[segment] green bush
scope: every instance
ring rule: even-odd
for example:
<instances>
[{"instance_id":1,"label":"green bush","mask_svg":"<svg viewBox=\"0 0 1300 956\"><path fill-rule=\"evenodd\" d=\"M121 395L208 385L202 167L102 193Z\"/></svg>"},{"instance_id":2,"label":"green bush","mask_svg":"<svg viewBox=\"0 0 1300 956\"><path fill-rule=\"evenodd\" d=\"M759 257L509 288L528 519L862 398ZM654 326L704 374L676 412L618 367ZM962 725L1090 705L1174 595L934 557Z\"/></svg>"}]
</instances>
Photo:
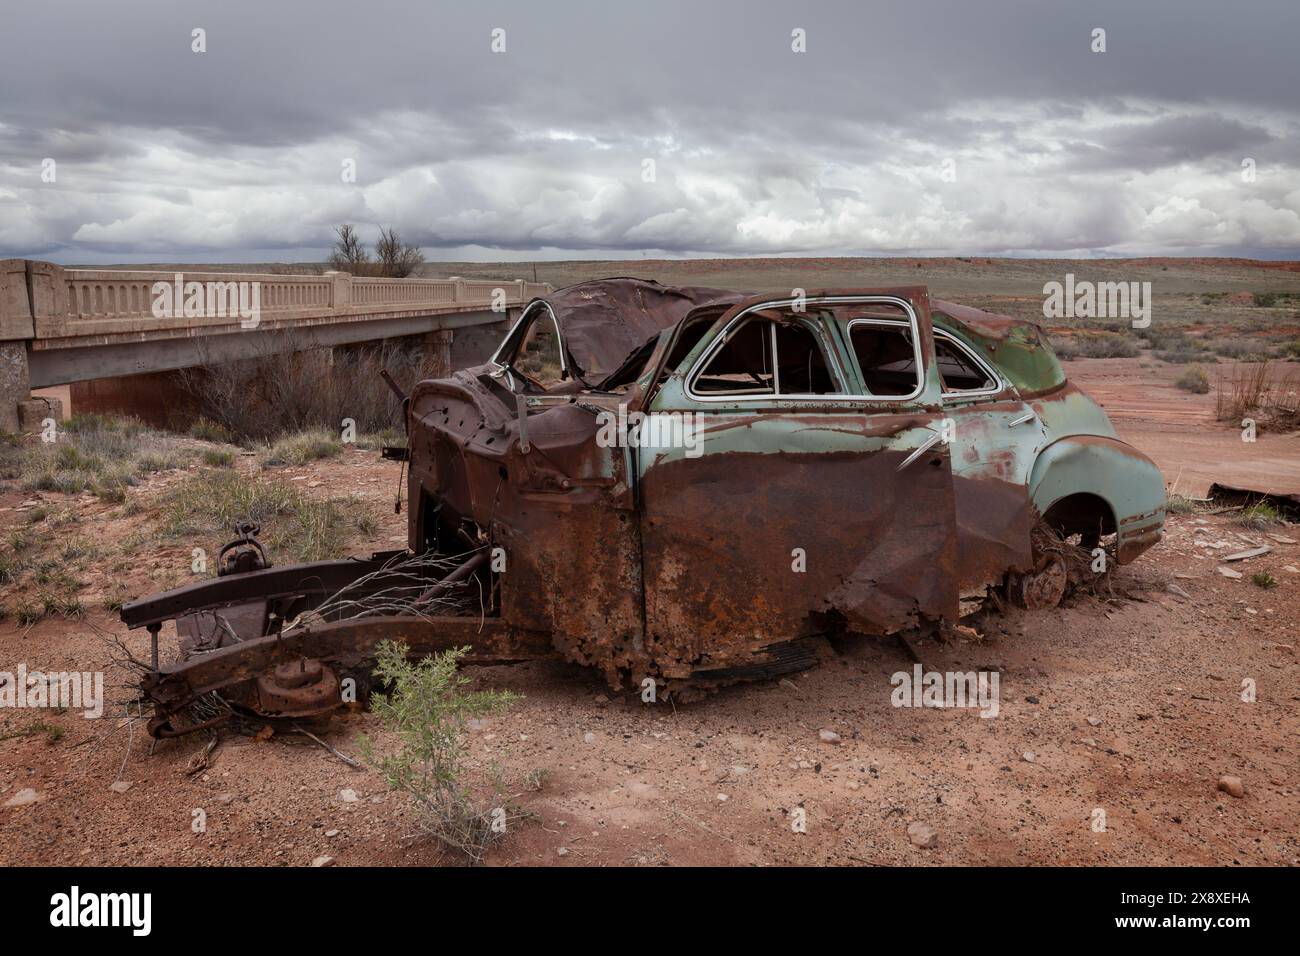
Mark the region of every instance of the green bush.
<instances>
[{"instance_id":1,"label":"green bush","mask_svg":"<svg viewBox=\"0 0 1300 956\"><path fill-rule=\"evenodd\" d=\"M1235 518L1237 524L1254 530L1258 530L1283 522L1283 516L1277 508L1266 502L1261 501L1242 510Z\"/></svg>"},{"instance_id":2,"label":"green bush","mask_svg":"<svg viewBox=\"0 0 1300 956\"><path fill-rule=\"evenodd\" d=\"M372 710L400 740L400 748L394 753L379 755L372 740L363 736L358 743L365 760L381 772L390 790L407 795L423 831L446 846L466 855L474 863L481 862L488 847L507 831L510 818L520 819L506 804L499 781L491 780L491 797L486 800L475 796L467 767L466 720L505 711L519 696L503 691L468 692L463 689L472 681L459 672L458 663L470 648L453 649L413 662L407 659L407 645L385 641L377 647L375 676L392 691L386 696L372 696Z\"/></svg>"}]
</instances>

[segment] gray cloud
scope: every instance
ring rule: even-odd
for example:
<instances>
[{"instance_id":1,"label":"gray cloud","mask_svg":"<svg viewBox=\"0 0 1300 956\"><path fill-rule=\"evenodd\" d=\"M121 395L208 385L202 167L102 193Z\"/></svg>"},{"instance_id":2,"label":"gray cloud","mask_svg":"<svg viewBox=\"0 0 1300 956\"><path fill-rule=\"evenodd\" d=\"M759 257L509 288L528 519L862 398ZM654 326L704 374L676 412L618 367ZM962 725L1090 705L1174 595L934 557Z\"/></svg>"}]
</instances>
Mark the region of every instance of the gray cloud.
<instances>
[{"instance_id":1,"label":"gray cloud","mask_svg":"<svg viewBox=\"0 0 1300 956\"><path fill-rule=\"evenodd\" d=\"M367 4L65 0L7 12L0 50L0 255L32 255L72 261L179 258L225 260L322 255L336 223L393 224L434 255L711 254L849 253L1098 254L1166 253L1296 255L1300 252L1299 65L1292 49L1300 19L1294 0L1102 2L1079 7L1018 0L924 0L877 9L858 3L723 2L425 4L375 0ZM190 52L190 31L206 29L207 53ZM489 51L490 31L506 30L506 53ZM1107 53L1088 49L1095 27L1106 29ZM41 182L41 160L57 160L57 182ZM807 32L807 53L790 52L795 27ZM339 179L346 158L357 162L356 184ZM1256 162L1256 181L1242 181L1241 161Z\"/></svg>"}]
</instances>

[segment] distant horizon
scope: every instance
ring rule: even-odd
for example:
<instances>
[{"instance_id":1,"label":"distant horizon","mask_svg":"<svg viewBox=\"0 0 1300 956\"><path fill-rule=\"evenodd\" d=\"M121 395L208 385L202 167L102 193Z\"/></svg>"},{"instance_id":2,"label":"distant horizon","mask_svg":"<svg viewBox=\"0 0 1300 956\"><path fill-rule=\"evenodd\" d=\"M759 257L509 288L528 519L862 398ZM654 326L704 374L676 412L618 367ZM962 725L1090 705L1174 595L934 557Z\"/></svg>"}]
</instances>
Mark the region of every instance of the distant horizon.
<instances>
[{"instance_id":1,"label":"distant horizon","mask_svg":"<svg viewBox=\"0 0 1300 956\"><path fill-rule=\"evenodd\" d=\"M522 259L424 259L422 267L444 264L480 265L545 263L553 265L610 262L678 263L695 261L742 262L815 260L822 261L878 260L883 261L906 260L942 262L984 260L992 262L1133 262L1192 261L1259 263L1300 265L1300 253L1293 258L1232 255L1111 255L1103 256L1031 255L1018 256L973 254L918 255L900 253L865 255L703 255L615 257L604 256ZM63 262L50 258L24 256L15 258L39 259L69 268L124 268L130 266L158 266L275 265L309 267L330 265L326 259L277 259L269 258L198 260L189 261L143 258L133 261L95 262Z\"/></svg>"}]
</instances>

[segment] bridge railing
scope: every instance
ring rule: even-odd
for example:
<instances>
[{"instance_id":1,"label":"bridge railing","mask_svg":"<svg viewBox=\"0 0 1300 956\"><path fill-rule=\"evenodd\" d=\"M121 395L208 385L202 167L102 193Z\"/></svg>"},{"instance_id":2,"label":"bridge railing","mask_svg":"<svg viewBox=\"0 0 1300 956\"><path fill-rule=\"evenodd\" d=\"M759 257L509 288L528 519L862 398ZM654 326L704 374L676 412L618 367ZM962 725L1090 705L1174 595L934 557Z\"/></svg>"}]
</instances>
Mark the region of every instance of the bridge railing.
<instances>
[{"instance_id":1,"label":"bridge railing","mask_svg":"<svg viewBox=\"0 0 1300 956\"><path fill-rule=\"evenodd\" d=\"M355 277L336 271L313 276L239 273L66 269L44 265L50 277L51 302L34 314L34 338L44 340L108 336L153 336L222 331L221 326L248 328L247 314L255 305L259 324L301 321L312 323L396 313L452 312L470 307L518 306L551 290L549 285L521 280L489 280Z\"/></svg>"}]
</instances>

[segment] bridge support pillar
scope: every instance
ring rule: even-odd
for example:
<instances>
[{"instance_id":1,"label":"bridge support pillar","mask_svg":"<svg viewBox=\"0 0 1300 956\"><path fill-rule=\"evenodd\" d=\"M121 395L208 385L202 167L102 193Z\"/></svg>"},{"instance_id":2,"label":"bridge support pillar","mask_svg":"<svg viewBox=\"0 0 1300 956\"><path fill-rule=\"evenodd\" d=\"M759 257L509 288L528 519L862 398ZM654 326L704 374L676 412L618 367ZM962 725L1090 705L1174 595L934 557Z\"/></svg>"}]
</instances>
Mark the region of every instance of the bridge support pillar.
<instances>
[{"instance_id":1,"label":"bridge support pillar","mask_svg":"<svg viewBox=\"0 0 1300 956\"><path fill-rule=\"evenodd\" d=\"M14 434L21 430L19 407L30 400L30 382L28 362L28 344L35 336L27 261L20 259L0 259L0 431Z\"/></svg>"},{"instance_id":2,"label":"bridge support pillar","mask_svg":"<svg viewBox=\"0 0 1300 956\"><path fill-rule=\"evenodd\" d=\"M425 337L423 345L423 370L425 377L433 379L449 378L453 370L451 352L454 335L452 330L440 330L429 333Z\"/></svg>"},{"instance_id":3,"label":"bridge support pillar","mask_svg":"<svg viewBox=\"0 0 1300 956\"><path fill-rule=\"evenodd\" d=\"M30 401L30 383L25 341L7 341L0 343L0 432L17 433L21 431L20 408Z\"/></svg>"}]
</instances>

